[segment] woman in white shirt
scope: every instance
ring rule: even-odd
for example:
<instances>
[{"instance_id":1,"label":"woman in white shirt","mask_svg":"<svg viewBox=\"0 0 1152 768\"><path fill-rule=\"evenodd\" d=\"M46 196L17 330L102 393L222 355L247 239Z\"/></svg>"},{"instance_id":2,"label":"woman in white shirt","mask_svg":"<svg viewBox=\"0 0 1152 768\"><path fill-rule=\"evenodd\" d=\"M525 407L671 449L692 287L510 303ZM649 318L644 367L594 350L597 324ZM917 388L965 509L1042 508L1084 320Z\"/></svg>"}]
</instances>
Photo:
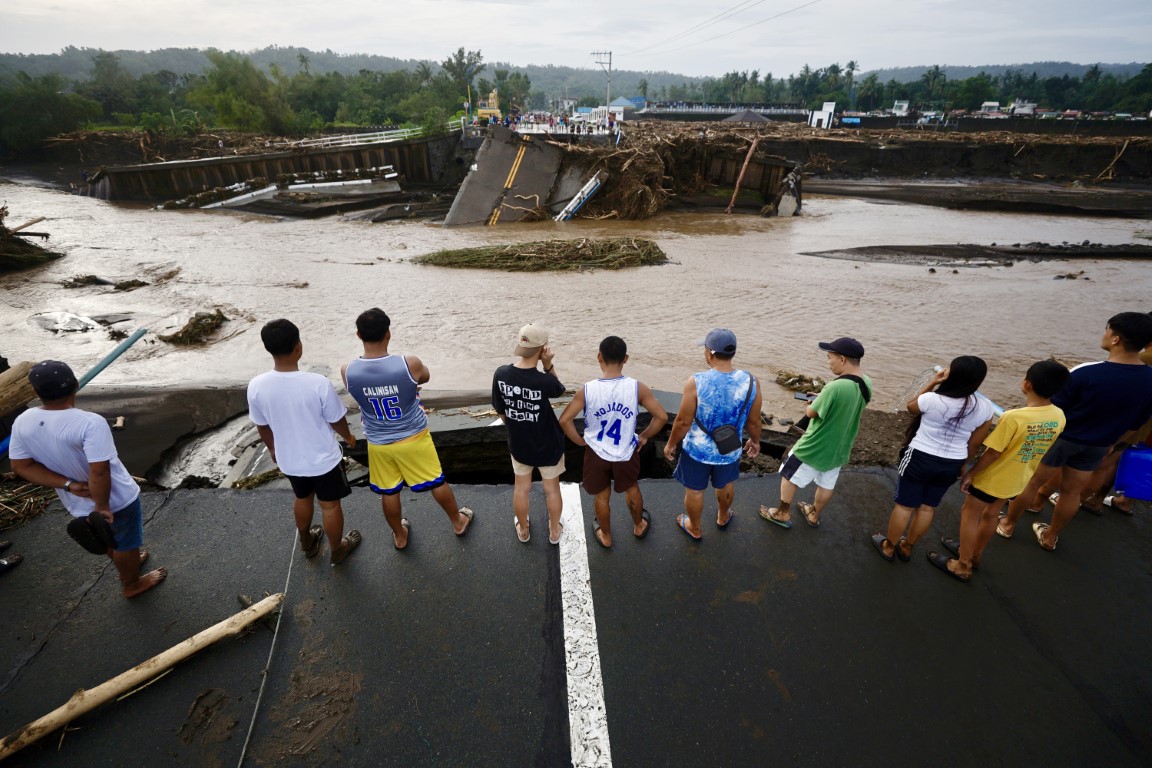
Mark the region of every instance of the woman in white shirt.
<instances>
[{"instance_id":1,"label":"woman in white shirt","mask_svg":"<svg viewBox=\"0 0 1152 768\"><path fill-rule=\"evenodd\" d=\"M949 367L939 372L907 404L908 411L918 417L914 436L902 451L898 468L899 478L886 533L876 533L870 539L884 560L893 561L897 556L903 561L910 560L912 547L930 527L936 509L946 492L962 474L964 463L972 459L992 427L993 406L988 400L976 394L987 373L986 363L978 356L962 356L954 359Z\"/></svg>"}]
</instances>

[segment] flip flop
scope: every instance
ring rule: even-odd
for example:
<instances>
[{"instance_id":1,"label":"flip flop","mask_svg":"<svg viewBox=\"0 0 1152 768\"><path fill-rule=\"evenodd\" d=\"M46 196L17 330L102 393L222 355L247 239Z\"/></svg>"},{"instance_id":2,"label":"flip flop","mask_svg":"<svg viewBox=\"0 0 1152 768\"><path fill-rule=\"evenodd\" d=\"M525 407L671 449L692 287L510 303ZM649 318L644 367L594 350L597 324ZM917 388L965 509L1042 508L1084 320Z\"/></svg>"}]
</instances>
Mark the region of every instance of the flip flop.
<instances>
[{"instance_id":1,"label":"flip flop","mask_svg":"<svg viewBox=\"0 0 1152 768\"><path fill-rule=\"evenodd\" d=\"M895 545L893 548L894 550L892 554L885 554L883 546L884 542L889 541L887 537L881 533L876 533L871 536L872 543L883 559L889 562L893 562L895 559Z\"/></svg>"},{"instance_id":2,"label":"flip flop","mask_svg":"<svg viewBox=\"0 0 1152 768\"><path fill-rule=\"evenodd\" d=\"M686 514L682 514L677 517L677 524L689 538L697 542L701 541L702 536L697 536L691 533L686 526L689 519Z\"/></svg>"},{"instance_id":3,"label":"flip flop","mask_svg":"<svg viewBox=\"0 0 1152 768\"><path fill-rule=\"evenodd\" d=\"M1013 537L1013 533L1009 533L1004 531L1001 527L1001 522L1006 519L1006 515L1000 515L995 531L997 535L1001 537L1006 539L1010 539Z\"/></svg>"},{"instance_id":4,"label":"flip flop","mask_svg":"<svg viewBox=\"0 0 1152 768\"><path fill-rule=\"evenodd\" d=\"M514 515L514 526L518 540L522 543L529 543L531 538L530 523L530 519L525 527L525 532L522 536L518 519Z\"/></svg>"},{"instance_id":5,"label":"flip flop","mask_svg":"<svg viewBox=\"0 0 1152 768\"><path fill-rule=\"evenodd\" d=\"M316 525L308 528L308 534L311 538L311 545L305 545L303 540L301 540L301 548L307 558L313 558L319 553L323 534L323 527Z\"/></svg>"},{"instance_id":6,"label":"flip flop","mask_svg":"<svg viewBox=\"0 0 1152 768\"><path fill-rule=\"evenodd\" d=\"M940 540L941 545L950 551L954 557L959 558L960 542L956 539L950 537L942 536Z\"/></svg>"},{"instance_id":7,"label":"flip flop","mask_svg":"<svg viewBox=\"0 0 1152 768\"><path fill-rule=\"evenodd\" d=\"M728 518L726 522L721 524L717 521L716 525L718 529L723 530L727 529L731 523L734 516L734 510L730 509Z\"/></svg>"},{"instance_id":8,"label":"flip flop","mask_svg":"<svg viewBox=\"0 0 1152 768\"><path fill-rule=\"evenodd\" d=\"M814 523L808 513L815 511L813 506L805 502L799 502L798 508L808 526L814 528L820 528L820 521L818 517Z\"/></svg>"},{"instance_id":9,"label":"flip flop","mask_svg":"<svg viewBox=\"0 0 1152 768\"><path fill-rule=\"evenodd\" d=\"M564 527L563 523L559 523L560 531L560 535L553 539L549 534L549 543L552 545L559 545L563 532Z\"/></svg>"},{"instance_id":10,"label":"flip flop","mask_svg":"<svg viewBox=\"0 0 1152 768\"><path fill-rule=\"evenodd\" d=\"M911 551L909 554L905 555L900 545L908 541L906 537L902 537L897 543L895 549L895 555L903 562L909 562L911 559Z\"/></svg>"},{"instance_id":11,"label":"flip flop","mask_svg":"<svg viewBox=\"0 0 1152 768\"><path fill-rule=\"evenodd\" d=\"M637 539L642 539L646 537L651 528L651 517L647 509L642 509L641 518L648 522L642 534L634 535Z\"/></svg>"},{"instance_id":12,"label":"flip flop","mask_svg":"<svg viewBox=\"0 0 1152 768\"><path fill-rule=\"evenodd\" d=\"M12 546L12 541L0 541L0 552L5 551Z\"/></svg>"},{"instance_id":13,"label":"flip flop","mask_svg":"<svg viewBox=\"0 0 1152 768\"><path fill-rule=\"evenodd\" d=\"M777 512L779 508L769 508L761 504L759 514L762 518L783 528L788 529L792 528L792 523L791 519L783 520L776 517L773 513Z\"/></svg>"},{"instance_id":14,"label":"flip flop","mask_svg":"<svg viewBox=\"0 0 1152 768\"><path fill-rule=\"evenodd\" d=\"M969 583L970 577L961 576L948 568L948 562L952 559L934 552L928 552L928 560L935 566L940 569L953 578L964 583Z\"/></svg>"},{"instance_id":15,"label":"flip flop","mask_svg":"<svg viewBox=\"0 0 1152 768\"><path fill-rule=\"evenodd\" d=\"M411 530L410 523L406 518L402 518L401 523L401 527L407 531L408 535L405 546L401 547L396 545L394 535L394 548L401 551L407 548L410 544Z\"/></svg>"},{"instance_id":16,"label":"flip flop","mask_svg":"<svg viewBox=\"0 0 1152 768\"><path fill-rule=\"evenodd\" d=\"M1049 525L1041 522L1035 522L1032 526L1037 542L1041 548L1047 551L1055 551L1055 544L1058 543L1058 536L1051 546L1045 544L1043 540L1043 532L1049 528Z\"/></svg>"},{"instance_id":17,"label":"flip flop","mask_svg":"<svg viewBox=\"0 0 1152 768\"><path fill-rule=\"evenodd\" d=\"M14 554L0 559L0 572L4 572L12 569L19 565L23 560L23 556L19 554Z\"/></svg>"},{"instance_id":18,"label":"flip flop","mask_svg":"<svg viewBox=\"0 0 1152 768\"><path fill-rule=\"evenodd\" d=\"M340 555L332 554L330 559L331 565L334 566L339 564L346 560L359 545L362 540L362 536L358 530L350 530L343 540L345 543Z\"/></svg>"},{"instance_id":19,"label":"flip flop","mask_svg":"<svg viewBox=\"0 0 1152 768\"><path fill-rule=\"evenodd\" d=\"M593 524L593 528L594 538L601 547L607 549L611 546L604 544L600 537L601 527L598 519L594 519Z\"/></svg>"},{"instance_id":20,"label":"flip flop","mask_svg":"<svg viewBox=\"0 0 1152 768\"><path fill-rule=\"evenodd\" d=\"M459 510L459 514L465 517L467 521L464 528L460 532L456 533L456 537L463 537L469 530L474 518L474 513L470 508L462 507Z\"/></svg>"},{"instance_id":21,"label":"flip flop","mask_svg":"<svg viewBox=\"0 0 1152 768\"><path fill-rule=\"evenodd\" d=\"M1103 500L1103 505L1116 510L1126 515L1131 516L1134 514L1130 506L1127 508L1119 506L1116 502L1116 495L1108 495ZM1125 499L1128 497L1120 497Z\"/></svg>"}]
</instances>

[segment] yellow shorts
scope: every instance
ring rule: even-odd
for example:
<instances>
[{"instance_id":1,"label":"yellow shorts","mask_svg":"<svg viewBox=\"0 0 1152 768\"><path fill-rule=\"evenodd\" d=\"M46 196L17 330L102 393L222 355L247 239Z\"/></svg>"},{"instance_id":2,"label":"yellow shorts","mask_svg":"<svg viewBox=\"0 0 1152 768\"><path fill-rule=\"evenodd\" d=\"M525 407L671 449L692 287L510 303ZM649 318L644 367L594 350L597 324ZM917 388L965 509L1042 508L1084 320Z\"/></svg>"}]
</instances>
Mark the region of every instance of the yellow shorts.
<instances>
[{"instance_id":1,"label":"yellow shorts","mask_svg":"<svg viewBox=\"0 0 1152 768\"><path fill-rule=\"evenodd\" d=\"M443 484L445 480L435 447L429 432L426 428L421 433L397 442L384 445L368 443L370 488L377 493L387 495L396 494L406 485L416 492L431 490Z\"/></svg>"}]
</instances>

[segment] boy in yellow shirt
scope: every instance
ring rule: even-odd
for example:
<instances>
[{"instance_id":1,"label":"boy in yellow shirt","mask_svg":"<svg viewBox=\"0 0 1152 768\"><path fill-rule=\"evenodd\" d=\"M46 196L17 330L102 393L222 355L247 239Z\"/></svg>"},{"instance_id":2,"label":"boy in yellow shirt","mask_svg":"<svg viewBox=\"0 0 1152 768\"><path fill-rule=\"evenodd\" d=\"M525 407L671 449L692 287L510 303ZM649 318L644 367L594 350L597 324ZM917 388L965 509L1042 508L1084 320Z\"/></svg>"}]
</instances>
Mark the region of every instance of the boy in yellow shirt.
<instances>
[{"instance_id":1,"label":"boy in yellow shirt","mask_svg":"<svg viewBox=\"0 0 1152 768\"><path fill-rule=\"evenodd\" d=\"M993 533L998 531L998 515L1005 502L1023 491L1044 454L1064 429L1065 417L1061 409L1051 403L1051 398L1063 387L1070 372L1061 364L1052 360L1034 363L1029 369L1020 387L1026 398L1026 407L1006 411L991 434L984 441L985 450L974 466L963 475L960 489L968 494L961 512L960 541L944 536L940 542L959 558L950 559L936 552L929 552L928 557L932 564L960 581L968 581Z\"/></svg>"}]
</instances>

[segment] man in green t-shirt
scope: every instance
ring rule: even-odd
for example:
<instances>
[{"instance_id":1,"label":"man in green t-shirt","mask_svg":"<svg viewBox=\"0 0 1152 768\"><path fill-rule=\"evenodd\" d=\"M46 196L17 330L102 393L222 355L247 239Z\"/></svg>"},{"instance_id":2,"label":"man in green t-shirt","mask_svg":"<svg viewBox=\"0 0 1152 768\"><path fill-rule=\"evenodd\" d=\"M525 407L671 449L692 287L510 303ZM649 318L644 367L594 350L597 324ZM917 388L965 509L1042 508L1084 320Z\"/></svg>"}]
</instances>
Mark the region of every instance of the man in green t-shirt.
<instances>
[{"instance_id":1,"label":"man in green t-shirt","mask_svg":"<svg viewBox=\"0 0 1152 768\"><path fill-rule=\"evenodd\" d=\"M819 347L826 351L830 370L837 378L825 386L818 397L805 410L810 423L803 436L798 440L780 468L781 480L780 501L777 507L760 506L761 517L784 528L791 528L791 504L797 490L814 481L817 486L814 503L799 502L798 507L809 526L818 528L822 511L831 499L841 466L847 463L858 431L861 415L872 394L871 380L861 372L860 364L864 351L863 345L853 338L843 337L830 342L820 342Z\"/></svg>"}]
</instances>

